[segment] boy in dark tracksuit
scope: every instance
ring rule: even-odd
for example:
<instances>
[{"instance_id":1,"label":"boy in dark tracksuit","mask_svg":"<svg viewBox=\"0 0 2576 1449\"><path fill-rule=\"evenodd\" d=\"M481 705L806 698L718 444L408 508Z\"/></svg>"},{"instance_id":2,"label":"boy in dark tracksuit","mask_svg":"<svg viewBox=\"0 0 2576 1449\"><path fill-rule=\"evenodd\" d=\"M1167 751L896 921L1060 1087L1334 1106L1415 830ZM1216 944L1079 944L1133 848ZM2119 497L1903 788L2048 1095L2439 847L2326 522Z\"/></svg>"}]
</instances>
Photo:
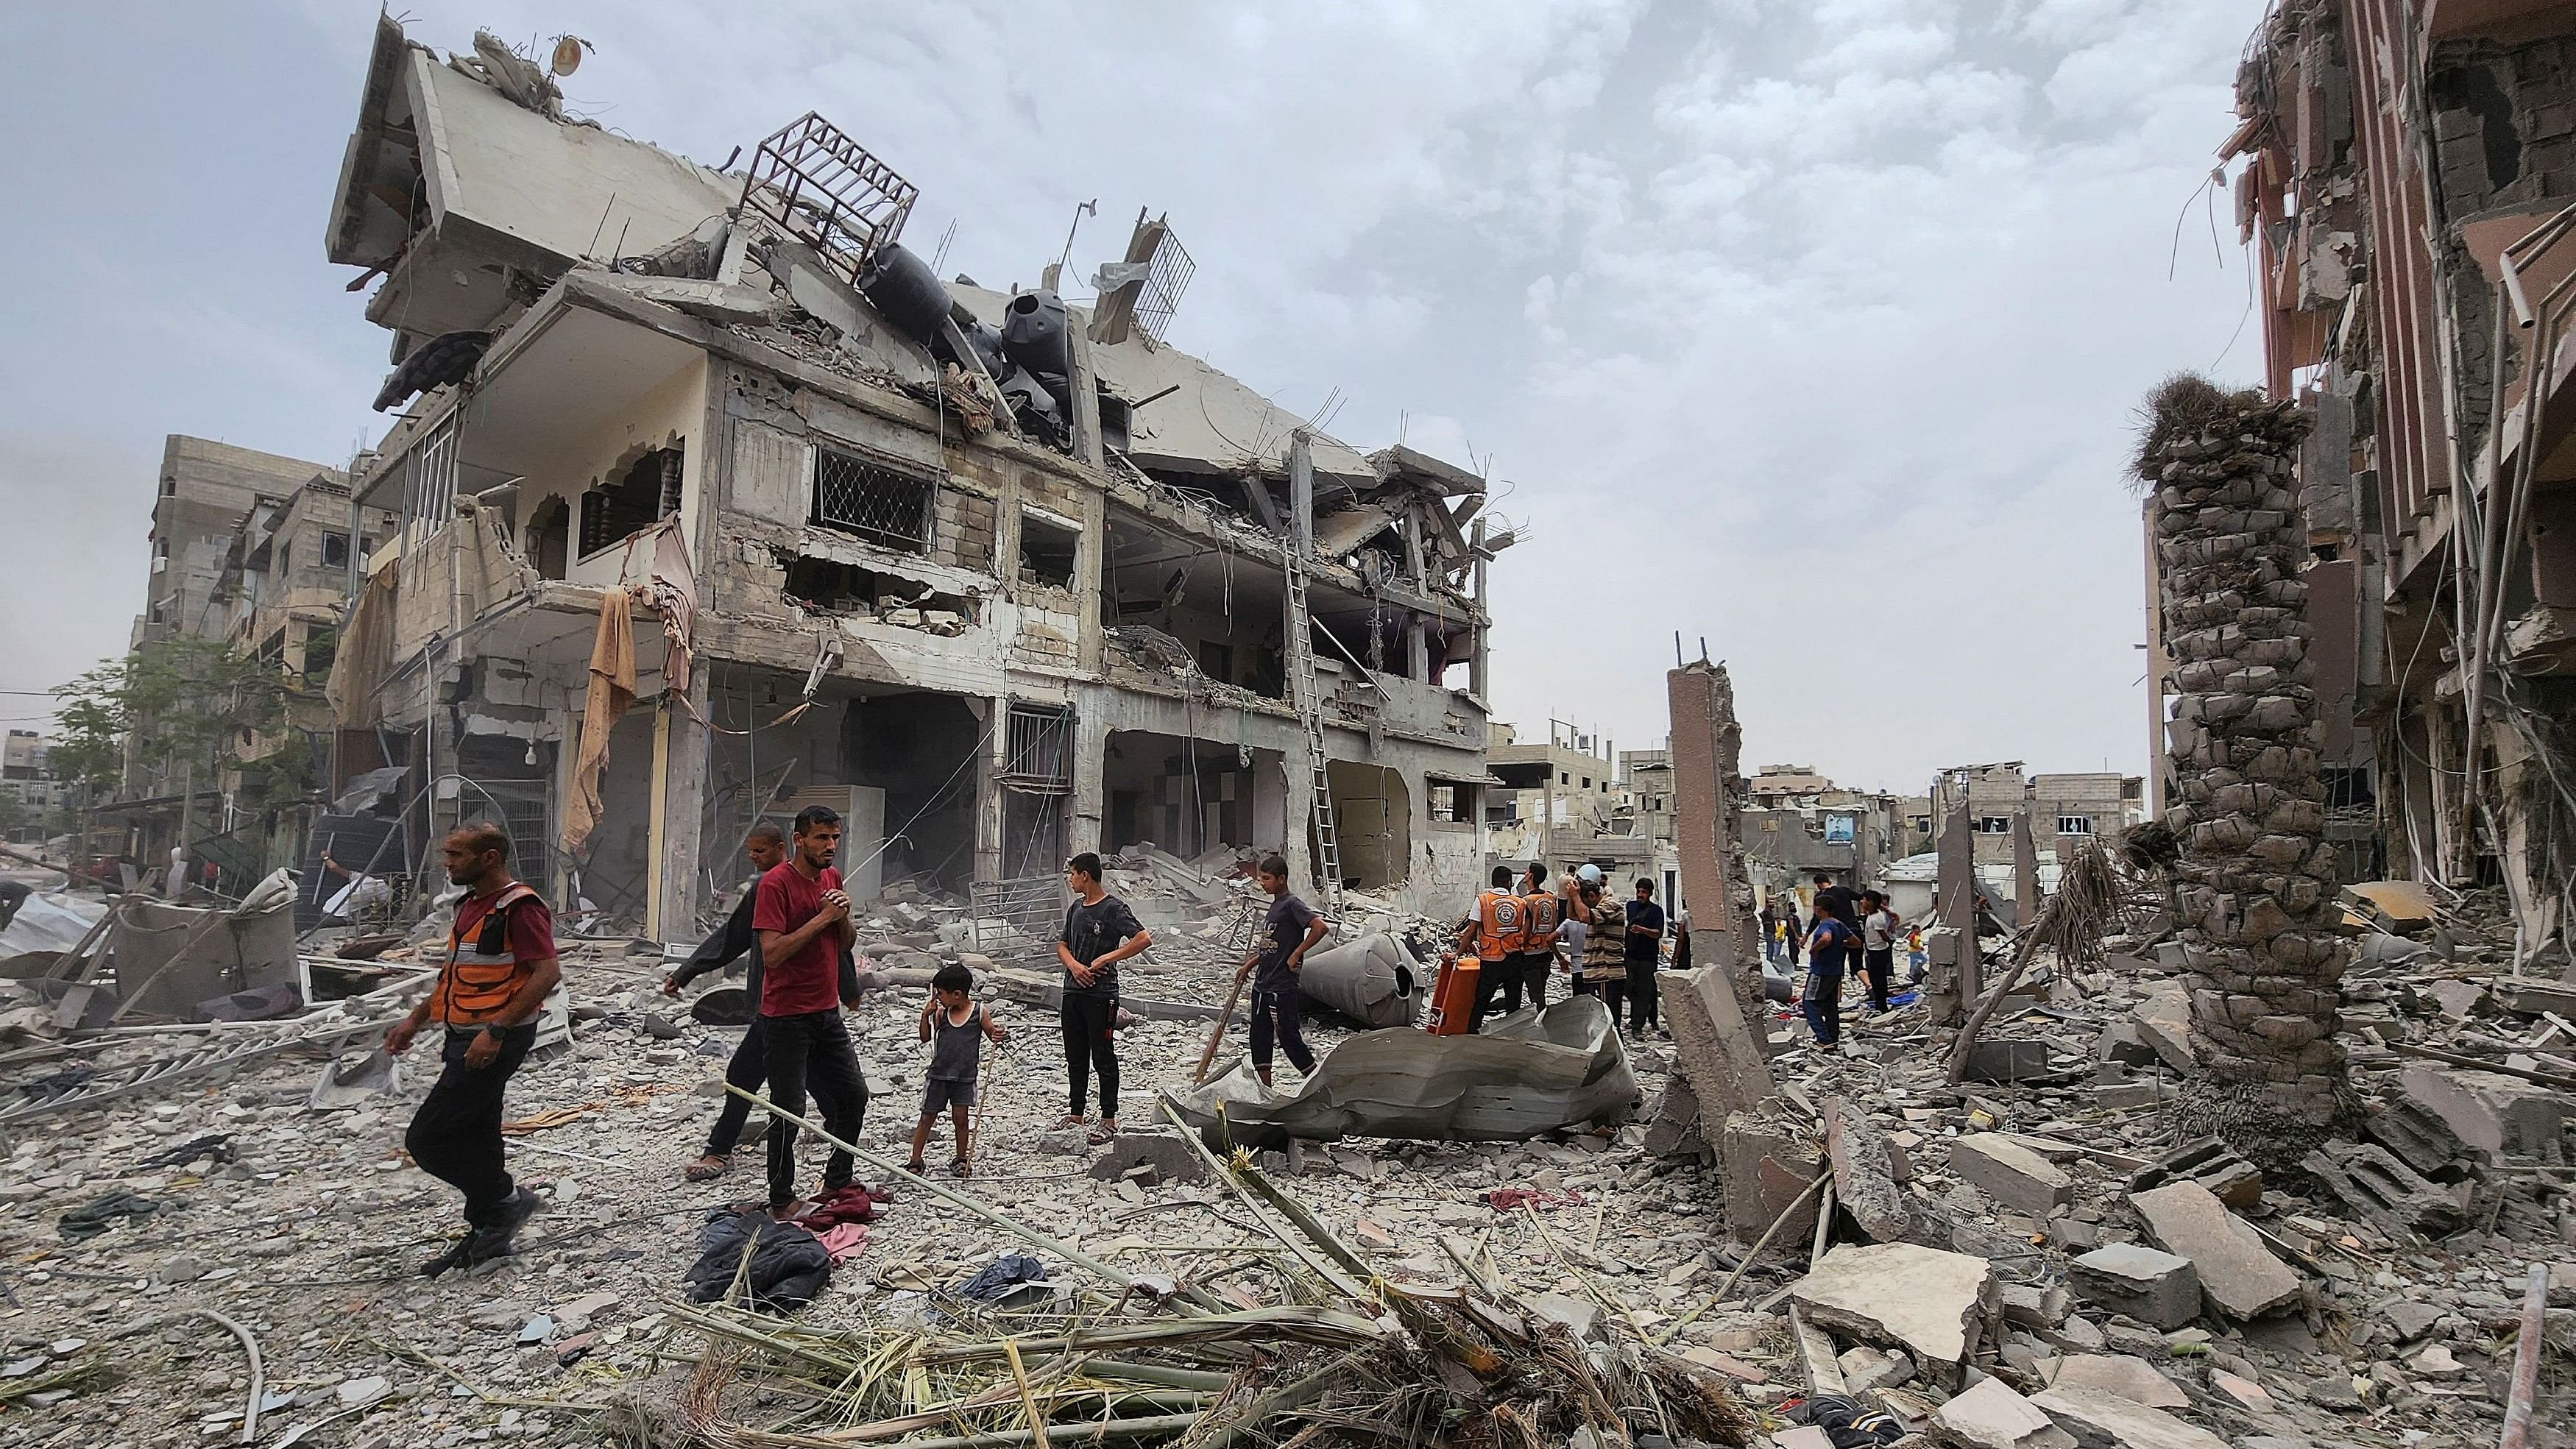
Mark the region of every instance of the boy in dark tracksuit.
<instances>
[{"instance_id":1,"label":"boy in dark tracksuit","mask_svg":"<svg viewBox=\"0 0 2576 1449\"><path fill-rule=\"evenodd\" d=\"M1265 856L1258 869L1259 884L1272 899L1265 920L1266 945L1247 958L1238 972L1238 980L1256 969L1249 1020L1251 1053L1254 1070L1265 1087L1272 1084L1273 1039L1302 1075L1314 1071L1315 1058L1301 1035L1301 1000L1297 980L1306 953L1329 932L1329 924L1289 890L1287 861L1279 855Z\"/></svg>"},{"instance_id":2,"label":"boy in dark tracksuit","mask_svg":"<svg viewBox=\"0 0 2576 1449\"><path fill-rule=\"evenodd\" d=\"M1125 903L1104 890L1100 857L1085 851L1067 863L1067 881L1077 899L1069 906L1056 950L1065 971L1060 1007L1067 1057L1070 1108L1058 1127L1083 1126L1090 1075L1099 1077L1100 1121L1086 1136L1093 1145L1106 1144L1115 1134L1119 1078L1115 1032L1118 1003L1118 963L1150 947L1152 938Z\"/></svg>"}]
</instances>

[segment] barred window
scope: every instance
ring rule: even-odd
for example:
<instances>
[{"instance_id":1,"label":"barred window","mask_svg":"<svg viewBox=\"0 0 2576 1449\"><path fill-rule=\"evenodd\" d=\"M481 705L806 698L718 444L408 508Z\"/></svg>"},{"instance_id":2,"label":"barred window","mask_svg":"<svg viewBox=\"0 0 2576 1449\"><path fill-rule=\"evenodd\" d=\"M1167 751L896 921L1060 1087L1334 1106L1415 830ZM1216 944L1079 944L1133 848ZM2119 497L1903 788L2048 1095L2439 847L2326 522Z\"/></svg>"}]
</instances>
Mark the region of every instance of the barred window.
<instances>
[{"instance_id":1,"label":"barred window","mask_svg":"<svg viewBox=\"0 0 2576 1449\"><path fill-rule=\"evenodd\" d=\"M819 447L815 451L812 522L899 551L925 554L929 552L934 484L857 456Z\"/></svg>"}]
</instances>

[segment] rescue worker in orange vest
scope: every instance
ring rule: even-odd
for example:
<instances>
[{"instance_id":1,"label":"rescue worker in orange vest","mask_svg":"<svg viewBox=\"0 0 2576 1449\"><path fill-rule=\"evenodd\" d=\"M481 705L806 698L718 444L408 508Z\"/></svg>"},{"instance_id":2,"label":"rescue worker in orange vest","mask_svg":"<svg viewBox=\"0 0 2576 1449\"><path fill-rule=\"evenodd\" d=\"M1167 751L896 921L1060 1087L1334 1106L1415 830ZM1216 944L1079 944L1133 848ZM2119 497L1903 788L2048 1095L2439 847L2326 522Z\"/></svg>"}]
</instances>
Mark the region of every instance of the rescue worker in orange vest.
<instances>
[{"instance_id":1,"label":"rescue worker in orange vest","mask_svg":"<svg viewBox=\"0 0 2576 1449\"><path fill-rule=\"evenodd\" d=\"M1565 906L1563 899L1548 886L1549 871L1543 863L1532 863L1521 882L1523 949L1515 964L1531 1008L1544 1008L1549 977L1554 965L1556 941ZM1506 1012L1519 1009L1520 989L1508 989Z\"/></svg>"},{"instance_id":2,"label":"rescue worker in orange vest","mask_svg":"<svg viewBox=\"0 0 2576 1449\"><path fill-rule=\"evenodd\" d=\"M549 906L508 870L509 839L497 825L482 821L457 828L441 844L449 879L467 891L457 902L445 958L431 995L387 1031L383 1045L390 1054L405 1053L425 1024L444 1026L441 1074L415 1114L404 1147L418 1167L463 1192L467 1235L418 1269L426 1277L512 1255L515 1233L542 1204L535 1194L515 1184L506 1168L501 1135L506 1083L534 1043L539 1009L561 978Z\"/></svg>"},{"instance_id":3,"label":"rescue worker in orange vest","mask_svg":"<svg viewBox=\"0 0 2576 1449\"><path fill-rule=\"evenodd\" d=\"M1490 889L1479 893L1473 915L1461 927L1456 947L1463 953L1472 949L1479 962L1477 993L1468 1030L1475 1031L1495 1004L1496 993L1508 989L1515 1010L1521 992L1516 959L1525 949L1524 900L1515 892L1512 868L1498 865L1492 871Z\"/></svg>"}]
</instances>

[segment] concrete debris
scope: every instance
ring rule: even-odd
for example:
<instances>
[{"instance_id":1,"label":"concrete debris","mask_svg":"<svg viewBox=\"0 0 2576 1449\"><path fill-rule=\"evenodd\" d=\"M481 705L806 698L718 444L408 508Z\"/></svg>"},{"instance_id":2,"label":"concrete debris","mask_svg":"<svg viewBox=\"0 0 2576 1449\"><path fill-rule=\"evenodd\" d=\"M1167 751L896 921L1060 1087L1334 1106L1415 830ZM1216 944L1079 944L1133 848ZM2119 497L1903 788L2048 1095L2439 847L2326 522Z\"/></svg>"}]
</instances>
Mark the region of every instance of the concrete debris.
<instances>
[{"instance_id":1,"label":"concrete debris","mask_svg":"<svg viewBox=\"0 0 2576 1449\"><path fill-rule=\"evenodd\" d=\"M2048 1415L1998 1378L1988 1377L1940 1406L1933 1417L1940 1431L1953 1441L1977 1449L2075 1449L2077 1440L2054 1424Z\"/></svg>"},{"instance_id":2,"label":"concrete debris","mask_svg":"<svg viewBox=\"0 0 2576 1449\"><path fill-rule=\"evenodd\" d=\"M1989 1132L1966 1135L1951 1144L1950 1166L1957 1175L2009 1208L2042 1216L2074 1202L2074 1182L2070 1176L2043 1157L2002 1134Z\"/></svg>"},{"instance_id":3,"label":"concrete debris","mask_svg":"<svg viewBox=\"0 0 2576 1449\"><path fill-rule=\"evenodd\" d=\"M2197 1268L2189 1258L2135 1244L2116 1244L2096 1249L2075 1259L2070 1266L2070 1283L2080 1295L2113 1313L2133 1318L2162 1330L2181 1328L2199 1316L2202 1294Z\"/></svg>"},{"instance_id":4,"label":"concrete debris","mask_svg":"<svg viewBox=\"0 0 2576 1449\"><path fill-rule=\"evenodd\" d=\"M2190 1143L2172 1150L2131 1175L2128 1185L2132 1192L2153 1188L2178 1180L2192 1181L2208 1190L2230 1208L2249 1211L2261 1204L2263 1180L2261 1169L2213 1138Z\"/></svg>"},{"instance_id":5,"label":"concrete debris","mask_svg":"<svg viewBox=\"0 0 2576 1449\"><path fill-rule=\"evenodd\" d=\"M2496 1162L2510 1155L2531 1155L2559 1161L2566 1115L2566 1094L2497 1073L2415 1063L2399 1072L2398 1084L2407 1101L2440 1123L2469 1148Z\"/></svg>"},{"instance_id":6,"label":"concrete debris","mask_svg":"<svg viewBox=\"0 0 2576 1449\"><path fill-rule=\"evenodd\" d=\"M2112 1394L2146 1406L2164 1409L2188 1408L2192 1400L2178 1384L2142 1359L2127 1355L2077 1354L2063 1358L2048 1377L2049 1386L2056 1390L2088 1390Z\"/></svg>"},{"instance_id":7,"label":"concrete debris","mask_svg":"<svg viewBox=\"0 0 2576 1449\"><path fill-rule=\"evenodd\" d=\"M2228 1449L2227 1441L2162 1410L2114 1393L2086 1389L2053 1387L2033 1397L2030 1402L2068 1432L2079 1449Z\"/></svg>"},{"instance_id":8,"label":"concrete debris","mask_svg":"<svg viewBox=\"0 0 2576 1449\"><path fill-rule=\"evenodd\" d=\"M1836 1096L1823 1101L1827 1132L1828 1155L1833 1165L1836 1207L1847 1213L1871 1242L1893 1243L1909 1236L1914 1216L1911 1200L1898 1186L1890 1145L1883 1131L1855 1104Z\"/></svg>"},{"instance_id":9,"label":"concrete debris","mask_svg":"<svg viewBox=\"0 0 2576 1449\"><path fill-rule=\"evenodd\" d=\"M1908 1243L1834 1247L1790 1291L1792 1300L1820 1327L1909 1351L1919 1364L1954 1385L2000 1313L1994 1264L1974 1255L1939 1251Z\"/></svg>"},{"instance_id":10,"label":"concrete debris","mask_svg":"<svg viewBox=\"0 0 2576 1449\"><path fill-rule=\"evenodd\" d=\"M2204 1297L2219 1310L2238 1319L2254 1318L2298 1301L2299 1277L2270 1252L2257 1232L2228 1210L2210 1190L2188 1181L2130 1194L2128 1200L2144 1220L2149 1238L2168 1251L2189 1259L2198 1275Z\"/></svg>"},{"instance_id":11,"label":"concrete debris","mask_svg":"<svg viewBox=\"0 0 2576 1449\"><path fill-rule=\"evenodd\" d=\"M2466 1216L2461 1198L2427 1180L2385 1150L2373 1144L2329 1142L2303 1160L2302 1165L2342 1201L2346 1208L2392 1236L2420 1235L2439 1238L2460 1227Z\"/></svg>"}]
</instances>

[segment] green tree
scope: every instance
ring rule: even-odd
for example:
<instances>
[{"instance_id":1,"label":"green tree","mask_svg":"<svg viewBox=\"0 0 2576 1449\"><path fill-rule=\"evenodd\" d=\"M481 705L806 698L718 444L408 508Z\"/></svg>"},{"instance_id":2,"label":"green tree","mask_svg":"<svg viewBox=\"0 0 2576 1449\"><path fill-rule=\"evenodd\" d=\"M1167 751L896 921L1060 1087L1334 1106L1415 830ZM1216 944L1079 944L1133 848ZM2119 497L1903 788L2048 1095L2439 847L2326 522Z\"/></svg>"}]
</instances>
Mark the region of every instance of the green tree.
<instances>
[{"instance_id":1,"label":"green tree","mask_svg":"<svg viewBox=\"0 0 2576 1449\"><path fill-rule=\"evenodd\" d=\"M213 772L243 766L242 751L250 740L280 727L296 686L279 665L252 657L222 641L177 636L149 642L123 658L108 660L55 690L59 734L48 753L59 779L85 784L93 801L116 796L129 746L137 760L175 768L183 764ZM256 776L277 773L263 763L250 767Z\"/></svg>"}]
</instances>

